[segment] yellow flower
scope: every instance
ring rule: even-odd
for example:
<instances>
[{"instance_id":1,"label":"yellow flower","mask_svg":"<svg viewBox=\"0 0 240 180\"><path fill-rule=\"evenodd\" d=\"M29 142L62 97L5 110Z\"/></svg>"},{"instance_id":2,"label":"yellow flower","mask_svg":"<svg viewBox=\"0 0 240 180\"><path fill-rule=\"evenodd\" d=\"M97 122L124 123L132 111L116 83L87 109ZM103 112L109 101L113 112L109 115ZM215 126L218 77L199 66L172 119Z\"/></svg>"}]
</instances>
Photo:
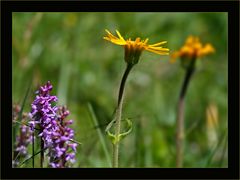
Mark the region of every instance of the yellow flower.
<instances>
[{"instance_id":1,"label":"yellow flower","mask_svg":"<svg viewBox=\"0 0 240 180\"><path fill-rule=\"evenodd\" d=\"M171 55L171 62L175 62L177 57L185 57L190 58L190 59L204 56L209 54L215 52L215 50L211 44L209 43L204 46L203 45L200 41L198 37L190 36L189 36L186 41L183 47L178 51L173 52Z\"/></svg>"},{"instance_id":2,"label":"yellow flower","mask_svg":"<svg viewBox=\"0 0 240 180\"><path fill-rule=\"evenodd\" d=\"M130 38L126 40L122 37L120 33L116 30L118 37L117 37L113 35L107 30L105 30L107 33L108 34L104 37L103 38L115 44L123 46L125 50L125 61L128 63L135 64L137 63L142 52L142 51L146 50L157 54L163 55L167 55L169 54L169 50L170 49L161 47L161 45L168 43L165 41L154 44L151 45L147 44L148 40L148 38L144 40L141 40L139 37L134 40L136 41L132 41L131 38Z\"/></svg>"}]
</instances>

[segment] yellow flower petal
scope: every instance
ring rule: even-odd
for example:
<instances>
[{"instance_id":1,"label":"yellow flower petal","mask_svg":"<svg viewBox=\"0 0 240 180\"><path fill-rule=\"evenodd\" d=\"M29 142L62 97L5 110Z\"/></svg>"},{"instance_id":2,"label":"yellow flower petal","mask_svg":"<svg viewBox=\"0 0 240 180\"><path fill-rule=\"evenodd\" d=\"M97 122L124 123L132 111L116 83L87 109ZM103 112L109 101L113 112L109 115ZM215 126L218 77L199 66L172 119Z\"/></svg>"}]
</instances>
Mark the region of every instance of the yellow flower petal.
<instances>
[{"instance_id":1,"label":"yellow flower petal","mask_svg":"<svg viewBox=\"0 0 240 180\"><path fill-rule=\"evenodd\" d=\"M162 45L167 43L167 41L164 41L151 45L148 46L154 47Z\"/></svg>"},{"instance_id":2,"label":"yellow flower petal","mask_svg":"<svg viewBox=\"0 0 240 180\"><path fill-rule=\"evenodd\" d=\"M125 41L123 37L121 35L118 30L116 30L117 34L120 39Z\"/></svg>"},{"instance_id":3,"label":"yellow flower petal","mask_svg":"<svg viewBox=\"0 0 240 180\"><path fill-rule=\"evenodd\" d=\"M145 40L141 40L141 38L137 37L134 42L130 38L126 40L123 38L118 30L116 30L117 36L115 36L112 34L106 29L107 35L104 37L102 38L104 39L111 42L115 44L124 46L125 52L125 60L127 63L131 63L135 64L137 63L142 51L146 50L157 54L163 55L167 55L169 54L169 50L168 48L164 48L159 45L167 44L167 41L160 42L152 45L148 45L147 43L149 39L147 37Z\"/></svg>"},{"instance_id":4,"label":"yellow flower petal","mask_svg":"<svg viewBox=\"0 0 240 180\"><path fill-rule=\"evenodd\" d=\"M146 44L147 44L147 43L149 40L147 37L143 43Z\"/></svg>"},{"instance_id":5,"label":"yellow flower petal","mask_svg":"<svg viewBox=\"0 0 240 180\"><path fill-rule=\"evenodd\" d=\"M145 49L148 51L161 55L169 55L169 52L168 51L164 51L151 49L147 48L149 49Z\"/></svg>"}]
</instances>

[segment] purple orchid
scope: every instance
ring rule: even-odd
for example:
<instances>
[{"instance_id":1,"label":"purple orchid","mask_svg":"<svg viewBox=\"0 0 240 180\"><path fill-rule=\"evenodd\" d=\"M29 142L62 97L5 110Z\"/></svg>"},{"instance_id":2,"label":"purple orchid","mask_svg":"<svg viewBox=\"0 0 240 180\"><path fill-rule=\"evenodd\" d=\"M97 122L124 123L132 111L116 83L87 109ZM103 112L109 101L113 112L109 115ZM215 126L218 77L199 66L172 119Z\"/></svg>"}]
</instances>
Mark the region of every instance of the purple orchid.
<instances>
[{"instance_id":1,"label":"purple orchid","mask_svg":"<svg viewBox=\"0 0 240 180\"><path fill-rule=\"evenodd\" d=\"M53 87L49 80L46 85L42 86L36 93L38 94L32 104L32 109L29 115L32 120L28 123L33 130L37 125L40 130L39 137L41 137L44 143L44 148L48 148L48 153L47 153L49 161L50 166L54 168L60 168L67 167L69 163L66 162L73 163L75 160L75 156L77 144L73 142L74 135L74 131L70 128L68 126L73 123L73 120L64 120L69 114L70 112L64 107L53 106L52 104L57 102L58 98L55 96L51 96L50 93Z\"/></svg>"},{"instance_id":2,"label":"purple orchid","mask_svg":"<svg viewBox=\"0 0 240 180\"><path fill-rule=\"evenodd\" d=\"M61 168L66 166L67 162L74 163L75 161L75 156L77 144L72 142L74 137L74 132L70 127L69 129L68 125L72 124L73 120L65 120L65 118L69 115L69 111L63 106L64 107L59 107L58 116L58 121L59 129L53 133L53 144L51 150L49 151L50 155L50 165L53 167L57 167Z\"/></svg>"}]
</instances>

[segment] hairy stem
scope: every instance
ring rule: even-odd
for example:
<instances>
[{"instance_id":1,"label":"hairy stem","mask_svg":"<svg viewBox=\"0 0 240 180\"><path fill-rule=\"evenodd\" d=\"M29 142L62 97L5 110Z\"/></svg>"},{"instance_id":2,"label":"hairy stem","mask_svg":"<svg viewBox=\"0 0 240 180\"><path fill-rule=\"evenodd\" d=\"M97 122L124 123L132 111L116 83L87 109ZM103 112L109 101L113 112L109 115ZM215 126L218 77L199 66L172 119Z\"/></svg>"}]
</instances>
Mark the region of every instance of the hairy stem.
<instances>
[{"instance_id":1,"label":"hairy stem","mask_svg":"<svg viewBox=\"0 0 240 180\"><path fill-rule=\"evenodd\" d=\"M125 83L127 79L129 73L133 66L132 64L127 64L127 66L123 76L122 79L120 86L118 99L118 103L116 111L116 116L115 133L116 137L118 137L121 131L121 123L122 109L123 99ZM119 155L119 141L114 144L113 145L113 162L112 166L115 168L116 168L120 165L118 165Z\"/></svg>"},{"instance_id":2,"label":"hairy stem","mask_svg":"<svg viewBox=\"0 0 240 180\"><path fill-rule=\"evenodd\" d=\"M195 66L195 59L192 59L190 64L186 71L186 73L182 86L178 102L177 111L177 123L176 142L176 167L178 168L182 168L183 166L184 145L184 112L185 102L184 102L187 89L188 86L192 75L195 69L194 64Z\"/></svg>"}]
</instances>

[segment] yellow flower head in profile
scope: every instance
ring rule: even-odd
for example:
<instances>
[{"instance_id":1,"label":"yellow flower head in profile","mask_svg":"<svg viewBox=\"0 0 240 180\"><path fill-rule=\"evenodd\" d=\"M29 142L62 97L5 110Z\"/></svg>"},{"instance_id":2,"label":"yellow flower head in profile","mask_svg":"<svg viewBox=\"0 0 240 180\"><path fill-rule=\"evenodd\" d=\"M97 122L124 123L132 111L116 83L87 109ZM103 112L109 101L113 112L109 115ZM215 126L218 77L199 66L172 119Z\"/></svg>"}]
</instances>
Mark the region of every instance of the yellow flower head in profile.
<instances>
[{"instance_id":1,"label":"yellow flower head in profile","mask_svg":"<svg viewBox=\"0 0 240 180\"><path fill-rule=\"evenodd\" d=\"M215 52L215 50L211 44L209 43L203 46L203 45L200 41L198 37L190 36L189 36L186 41L184 45L183 46L179 51L176 51L171 54L171 62L175 62L177 57L183 58L181 57L186 57L191 59L201 57L209 54Z\"/></svg>"},{"instance_id":2,"label":"yellow flower head in profile","mask_svg":"<svg viewBox=\"0 0 240 180\"><path fill-rule=\"evenodd\" d=\"M134 64L138 63L139 58L142 52L142 51L146 50L160 55L168 55L169 53L169 49L160 46L167 43L167 41L163 41L155 44L150 45L146 43L148 43L148 38L144 40L141 40L138 36L133 42L130 37L129 39L125 40L117 30L116 31L118 37L117 37L113 35L107 30L105 30L107 33L108 34L104 37L103 38L115 44L123 46L125 50L125 60L126 62L134 65Z\"/></svg>"}]
</instances>

